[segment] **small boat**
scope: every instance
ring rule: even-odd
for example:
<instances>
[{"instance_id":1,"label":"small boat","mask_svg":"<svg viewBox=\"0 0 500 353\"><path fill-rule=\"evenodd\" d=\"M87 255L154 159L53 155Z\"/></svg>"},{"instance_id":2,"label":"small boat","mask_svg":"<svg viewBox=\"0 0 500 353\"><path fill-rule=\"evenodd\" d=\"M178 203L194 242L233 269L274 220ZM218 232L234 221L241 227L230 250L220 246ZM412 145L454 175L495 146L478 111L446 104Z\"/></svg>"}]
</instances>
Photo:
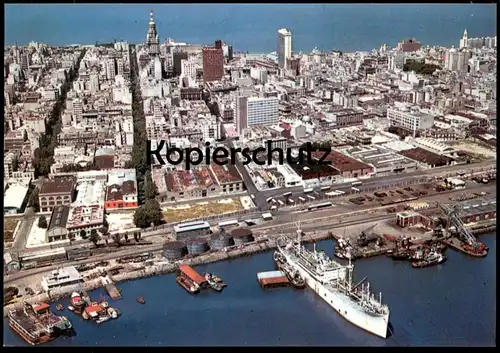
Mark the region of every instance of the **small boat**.
<instances>
[{"instance_id":1,"label":"small boat","mask_svg":"<svg viewBox=\"0 0 500 353\"><path fill-rule=\"evenodd\" d=\"M422 268L429 267L441 264L445 262L447 258L443 255L438 253L431 252L425 259L418 261L412 262L412 267L415 268Z\"/></svg>"},{"instance_id":2,"label":"small boat","mask_svg":"<svg viewBox=\"0 0 500 353\"><path fill-rule=\"evenodd\" d=\"M57 310L62 311L64 310L64 305L62 304L57 304L56 307Z\"/></svg>"},{"instance_id":3,"label":"small boat","mask_svg":"<svg viewBox=\"0 0 500 353\"><path fill-rule=\"evenodd\" d=\"M96 320L97 321L95 322L99 324L105 322L111 319L111 316L107 315L103 315L105 316L101 316Z\"/></svg>"},{"instance_id":4,"label":"small boat","mask_svg":"<svg viewBox=\"0 0 500 353\"><path fill-rule=\"evenodd\" d=\"M105 309L109 307L109 303L105 301L102 301L100 305Z\"/></svg>"},{"instance_id":5,"label":"small boat","mask_svg":"<svg viewBox=\"0 0 500 353\"><path fill-rule=\"evenodd\" d=\"M82 307L85 305L85 301L84 301L79 293L75 292L73 292L71 296L71 301L72 305L78 308Z\"/></svg>"},{"instance_id":6,"label":"small boat","mask_svg":"<svg viewBox=\"0 0 500 353\"><path fill-rule=\"evenodd\" d=\"M118 314L116 310L115 309L110 307L110 308L107 309L107 312L109 316L113 319L117 319L118 318Z\"/></svg>"},{"instance_id":7,"label":"small boat","mask_svg":"<svg viewBox=\"0 0 500 353\"><path fill-rule=\"evenodd\" d=\"M221 278L216 275L212 274L212 277L213 281L214 281L223 287L223 288L227 286L227 285Z\"/></svg>"},{"instance_id":8,"label":"small boat","mask_svg":"<svg viewBox=\"0 0 500 353\"><path fill-rule=\"evenodd\" d=\"M75 309L72 305L68 305L68 307L67 307L70 312L74 312L75 310Z\"/></svg>"},{"instance_id":9,"label":"small boat","mask_svg":"<svg viewBox=\"0 0 500 353\"><path fill-rule=\"evenodd\" d=\"M141 304L145 304L145 299L143 297L139 296L138 298L137 296L137 301Z\"/></svg>"},{"instance_id":10,"label":"small boat","mask_svg":"<svg viewBox=\"0 0 500 353\"><path fill-rule=\"evenodd\" d=\"M85 320L89 320L90 318L86 311L83 311L82 316L83 319Z\"/></svg>"},{"instance_id":11,"label":"small boat","mask_svg":"<svg viewBox=\"0 0 500 353\"><path fill-rule=\"evenodd\" d=\"M179 276L175 278L178 284L191 294L194 294L199 292L200 290L199 285L191 281L185 277L183 276Z\"/></svg>"},{"instance_id":12,"label":"small boat","mask_svg":"<svg viewBox=\"0 0 500 353\"><path fill-rule=\"evenodd\" d=\"M218 292L221 292L223 289L222 285L219 282L215 281L213 275L207 272L208 273L205 273L204 277L207 281L211 288Z\"/></svg>"}]
</instances>

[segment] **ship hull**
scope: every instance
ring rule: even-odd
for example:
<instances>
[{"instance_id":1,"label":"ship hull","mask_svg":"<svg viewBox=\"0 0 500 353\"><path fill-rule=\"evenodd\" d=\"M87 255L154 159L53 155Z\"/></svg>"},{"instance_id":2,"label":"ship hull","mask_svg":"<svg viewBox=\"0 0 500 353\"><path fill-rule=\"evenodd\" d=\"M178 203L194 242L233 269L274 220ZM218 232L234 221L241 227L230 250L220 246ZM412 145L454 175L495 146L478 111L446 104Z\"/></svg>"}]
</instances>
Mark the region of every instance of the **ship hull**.
<instances>
[{"instance_id":1,"label":"ship hull","mask_svg":"<svg viewBox=\"0 0 500 353\"><path fill-rule=\"evenodd\" d=\"M301 277L304 278L306 285L318 295L333 309L341 316L349 322L370 333L385 339L387 338L389 318L389 314L383 315L377 315L369 314L347 296L337 291L331 286L322 284L317 280L307 271L295 262L293 258L284 251L280 251L285 257L288 263L298 270Z\"/></svg>"}]
</instances>

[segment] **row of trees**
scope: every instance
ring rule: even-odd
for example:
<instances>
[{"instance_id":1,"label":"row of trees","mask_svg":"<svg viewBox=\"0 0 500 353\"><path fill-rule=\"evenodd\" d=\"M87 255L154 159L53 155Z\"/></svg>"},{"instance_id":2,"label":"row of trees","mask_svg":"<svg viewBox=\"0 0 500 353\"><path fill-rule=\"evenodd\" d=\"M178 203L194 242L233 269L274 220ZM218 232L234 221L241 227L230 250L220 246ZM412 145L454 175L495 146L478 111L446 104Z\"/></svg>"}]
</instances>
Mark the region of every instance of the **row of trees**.
<instances>
[{"instance_id":1,"label":"row of trees","mask_svg":"<svg viewBox=\"0 0 500 353\"><path fill-rule=\"evenodd\" d=\"M431 64L427 64L422 62L416 61L409 61L404 64L403 69L405 71L413 71L417 74L428 75L432 75L438 68L439 70L439 66Z\"/></svg>"},{"instance_id":2,"label":"row of trees","mask_svg":"<svg viewBox=\"0 0 500 353\"><path fill-rule=\"evenodd\" d=\"M151 166L148 165L146 156L147 150L147 138L146 127L142 96L140 89L138 67L136 54L134 50L131 56L131 81L133 97L132 106L132 111L134 123L134 143L131 160L127 165L128 168L135 168L137 177L138 187L138 194L140 206L134 213L134 223L137 227L144 228L149 228L152 224L156 226L163 222L163 216L161 208L156 198L158 191L156 186L153 181L151 173Z\"/></svg>"},{"instance_id":3,"label":"row of trees","mask_svg":"<svg viewBox=\"0 0 500 353\"><path fill-rule=\"evenodd\" d=\"M47 176L50 172L50 168L53 163L54 150L58 143L57 138L61 130L61 122L60 117L63 110L67 95L72 83L76 78L80 62L85 54L86 49L84 49L77 60L75 68L70 70L68 80L63 84L59 98L56 102L49 118L46 124L46 132L40 139L40 147L34 151L33 165L35 170L35 178L42 176Z\"/></svg>"}]
</instances>

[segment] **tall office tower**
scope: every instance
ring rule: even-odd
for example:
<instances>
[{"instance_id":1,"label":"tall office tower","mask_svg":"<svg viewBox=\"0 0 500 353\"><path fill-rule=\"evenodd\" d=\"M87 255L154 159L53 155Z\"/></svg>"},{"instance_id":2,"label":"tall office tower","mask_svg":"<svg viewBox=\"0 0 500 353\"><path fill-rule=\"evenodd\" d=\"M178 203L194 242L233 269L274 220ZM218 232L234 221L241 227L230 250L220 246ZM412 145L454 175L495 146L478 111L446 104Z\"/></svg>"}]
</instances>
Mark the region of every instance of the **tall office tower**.
<instances>
[{"instance_id":1,"label":"tall office tower","mask_svg":"<svg viewBox=\"0 0 500 353\"><path fill-rule=\"evenodd\" d=\"M113 58L109 58L106 62L106 75L108 80L114 80L114 79L116 75L115 59Z\"/></svg>"},{"instance_id":2,"label":"tall office tower","mask_svg":"<svg viewBox=\"0 0 500 353\"><path fill-rule=\"evenodd\" d=\"M278 59L279 67L283 69L287 69L287 59L291 59L292 55L292 33L288 30L283 28L283 29L278 30Z\"/></svg>"},{"instance_id":3,"label":"tall office tower","mask_svg":"<svg viewBox=\"0 0 500 353\"><path fill-rule=\"evenodd\" d=\"M190 60L183 59L182 61L181 59L181 76L186 77L191 77L192 79L196 79L196 63Z\"/></svg>"},{"instance_id":4,"label":"tall office tower","mask_svg":"<svg viewBox=\"0 0 500 353\"><path fill-rule=\"evenodd\" d=\"M123 76L124 74L124 63L122 58L118 58L117 61L117 74Z\"/></svg>"},{"instance_id":5,"label":"tall office tower","mask_svg":"<svg viewBox=\"0 0 500 353\"><path fill-rule=\"evenodd\" d=\"M173 63L174 75L177 76L181 75L182 69L182 60L187 60L188 56L187 52L183 51L179 51L175 50L173 54Z\"/></svg>"},{"instance_id":6,"label":"tall office tower","mask_svg":"<svg viewBox=\"0 0 500 353\"><path fill-rule=\"evenodd\" d=\"M156 30L156 25L154 19L153 11L151 11L150 14L150 18L146 40L146 44L149 49L149 53L154 55L158 55L160 52L160 44L159 37Z\"/></svg>"},{"instance_id":7,"label":"tall office tower","mask_svg":"<svg viewBox=\"0 0 500 353\"><path fill-rule=\"evenodd\" d=\"M100 90L99 82L99 76L98 72L94 71L90 73L90 87L89 87L91 92L94 93Z\"/></svg>"},{"instance_id":8,"label":"tall office tower","mask_svg":"<svg viewBox=\"0 0 500 353\"><path fill-rule=\"evenodd\" d=\"M256 97L238 97L236 101L236 128L238 133L241 134L242 130L253 125L271 125L279 123L279 99L275 97L266 98Z\"/></svg>"},{"instance_id":9,"label":"tall office tower","mask_svg":"<svg viewBox=\"0 0 500 353\"><path fill-rule=\"evenodd\" d=\"M203 65L203 77L205 82L217 81L221 80L224 75L224 55L222 47L222 43L219 39L215 44L215 47L205 47L202 49Z\"/></svg>"}]
</instances>

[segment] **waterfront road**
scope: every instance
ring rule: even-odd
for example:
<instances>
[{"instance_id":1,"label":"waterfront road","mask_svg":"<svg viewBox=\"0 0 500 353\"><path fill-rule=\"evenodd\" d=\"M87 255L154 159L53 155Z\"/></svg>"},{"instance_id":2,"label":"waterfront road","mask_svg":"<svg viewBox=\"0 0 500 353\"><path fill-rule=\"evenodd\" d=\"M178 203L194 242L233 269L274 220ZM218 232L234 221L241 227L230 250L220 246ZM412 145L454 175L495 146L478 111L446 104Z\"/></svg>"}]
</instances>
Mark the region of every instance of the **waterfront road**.
<instances>
[{"instance_id":1,"label":"waterfront road","mask_svg":"<svg viewBox=\"0 0 500 353\"><path fill-rule=\"evenodd\" d=\"M34 211L32 207L28 207L22 215L22 219L18 219L21 223L15 237L12 247L10 251L17 251L25 248L27 242L27 238L31 230L31 227L38 217Z\"/></svg>"},{"instance_id":2,"label":"waterfront road","mask_svg":"<svg viewBox=\"0 0 500 353\"><path fill-rule=\"evenodd\" d=\"M4 286L15 281L31 276L47 272L61 267L62 266L74 266L82 264L94 263L102 261L107 261L141 253L148 252L153 252L162 250L164 244L154 244L147 246L143 246L139 248L128 249L121 251L91 257L93 258L75 261L70 261L49 266L25 270L9 275L4 276ZM304 231L331 229L355 225L362 223L374 221L391 218L391 215L382 215L378 214L371 217L362 219L354 219L351 221L342 222L340 225L337 220L332 221L322 218L318 228L316 228L316 224L303 227ZM283 229L288 232L292 232L296 230L294 221L289 223L283 223ZM282 232L278 233L276 235L282 234Z\"/></svg>"},{"instance_id":3,"label":"waterfront road","mask_svg":"<svg viewBox=\"0 0 500 353\"><path fill-rule=\"evenodd\" d=\"M319 211L311 212L306 211L293 214L281 215L261 226L251 227L253 232L258 233L274 233L277 235L283 233L293 232L296 228L298 221L303 231L316 231L344 227L355 224L366 223L374 221L392 218L395 214L387 214L385 209L392 206L383 206L373 207L365 208L361 207L354 213L351 209L347 212L334 208L330 208ZM84 263L91 263L119 258L140 253L159 251L163 248L163 240L161 243L125 249L117 252L99 255L85 260L68 262L63 265L76 265ZM451 192L424 197L419 200L431 203L437 201L441 201L446 202L452 194L469 193L483 191L495 194L496 190L496 185L486 185L478 184L473 187L465 189L455 190ZM53 266L20 271L20 272L10 275L4 277L4 284L15 280L37 274L46 272L61 266L61 264Z\"/></svg>"},{"instance_id":4,"label":"waterfront road","mask_svg":"<svg viewBox=\"0 0 500 353\"><path fill-rule=\"evenodd\" d=\"M424 170L420 170L412 172L371 178L362 180L363 185L357 188L362 192L366 189L383 189L404 187L412 184L423 183L434 177L447 177L456 176L458 172L465 172L466 174L482 172L496 166L496 161L491 160L480 163L461 165ZM283 193L288 192L300 194L303 192L303 185L299 186L287 188L277 188L273 189L257 190L246 168L237 159L236 166L242 177L249 193L255 195L255 202L257 207L263 212L267 207L266 199L270 197L282 197ZM352 183L335 184L331 185L332 189L344 191L350 191Z\"/></svg>"}]
</instances>

